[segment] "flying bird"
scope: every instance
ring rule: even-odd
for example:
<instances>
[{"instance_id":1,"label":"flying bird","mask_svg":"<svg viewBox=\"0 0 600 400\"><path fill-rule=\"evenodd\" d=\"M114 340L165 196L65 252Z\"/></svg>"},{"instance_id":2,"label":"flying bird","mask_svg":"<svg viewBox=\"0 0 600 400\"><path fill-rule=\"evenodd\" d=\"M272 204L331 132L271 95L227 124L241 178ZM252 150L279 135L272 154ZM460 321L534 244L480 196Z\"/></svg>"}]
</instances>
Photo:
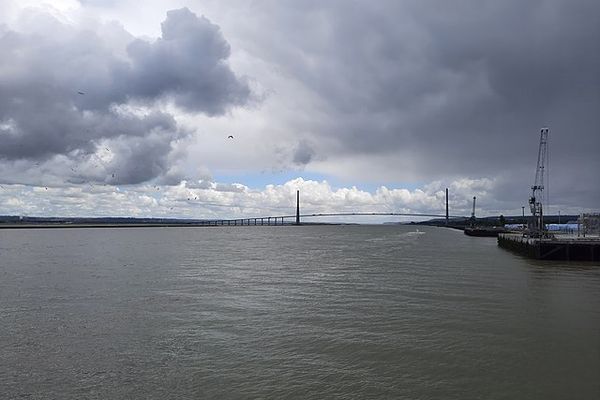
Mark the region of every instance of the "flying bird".
<instances>
[{"instance_id":1,"label":"flying bird","mask_svg":"<svg viewBox=\"0 0 600 400\"><path fill-rule=\"evenodd\" d=\"M228 138L228 139L232 139L235 137L233 135L229 135Z\"/></svg>"},{"instance_id":2,"label":"flying bird","mask_svg":"<svg viewBox=\"0 0 600 400\"><path fill-rule=\"evenodd\" d=\"M85 95L85 93L81 91L76 92L80 95Z\"/></svg>"}]
</instances>

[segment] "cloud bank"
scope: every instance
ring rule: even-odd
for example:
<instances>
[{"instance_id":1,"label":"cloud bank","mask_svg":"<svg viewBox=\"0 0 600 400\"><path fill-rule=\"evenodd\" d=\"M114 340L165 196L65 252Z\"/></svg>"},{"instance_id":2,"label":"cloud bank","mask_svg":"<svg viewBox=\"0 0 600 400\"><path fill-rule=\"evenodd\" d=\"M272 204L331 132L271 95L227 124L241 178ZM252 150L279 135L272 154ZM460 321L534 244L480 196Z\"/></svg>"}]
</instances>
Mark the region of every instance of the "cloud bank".
<instances>
[{"instance_id":1,"label":"cloud bank","mask_svg":"<svg viewBox=\"0 0 600 400\"><path fill-rule=\"evenodd\" d=\"M155 40L136 38L115 22L92 27L68 24L43 11L25 11L16 29L2 28L0 32L0 120L0 170L14 182L33 183L46 178L63 176L69 182L106 182L116 184L136 184L164 175L169 169L169 155L178 141L189 136L190 132L179 125L168 105L206 115L223 115L229 108L245 104L250 98L250 89L244 80L235 76L227 63L230 49L219 28L204 17L199 17L186 8L169 11L161 26L163 35ZM39 170L40 164L46 165L47 170Z\"/></svg>"},{"instance_id":2,"label":"cloud bank","mask_svg":"<svg viewBox=\"0 0 600 400\"><path fill-rule=\"evenodd\" d=\"M302 213L361 212L376 212L429 213L441 215L445 214L445 190L438 182L421 189L392 189L382 186L373 193L355 188L334 188L326 181L305 180L298 178L279 185L268 185L260 189L251 188L241 184L224 184L208 180L192 182L183 181L177 185L139 185L115 188L105 185L93 185L34 187L19 185L4 186L0 188L0 196L9 214L35 216L59 215L64 216L135 216L140 217L165 216L185 218L234 218L291 215L295 213L296 190L300 190ZM463 180L450 184L451 215L470 215L471 199L462 193L478 192L482 200L494 202L488 191L493 182L486 180L475 181ZM363 216L361 222L404 220L398 217L371 218ZM115 209L114 202L119 202L119 209Z\"/></svg>"},{"instance_id":3,"label":"cloud bank","mask_svg":"<svg viewBox=\"0 0 600 400\"><path fill-rule=\"evenodd\" d=\"M363 1L295 2L267 1L245 8L252 15L251 22L233 28L225 23L225 28L241 30L239 44L278 69L287 80L290 91L301 85L305 105L293 115L285 116L298 135L315 144L310 157L313 168L348 180L406 182L493 177L504 183L501 197L524 198L533 179L540 127L550 127L552 190L557 201L571 203L576 192L581 206L600 204L600 189L592 184L600 167L597 150L600 146L600 55L596 41L600 34L600 3L585 0L515 1L416 2L383 0L375 3ZM268 41L270 32L277 32L279 41ZM292 153L290 165L303 158ZM297 103L297 98L286 102L291 106Z\"/></svg>"}]
</instances>

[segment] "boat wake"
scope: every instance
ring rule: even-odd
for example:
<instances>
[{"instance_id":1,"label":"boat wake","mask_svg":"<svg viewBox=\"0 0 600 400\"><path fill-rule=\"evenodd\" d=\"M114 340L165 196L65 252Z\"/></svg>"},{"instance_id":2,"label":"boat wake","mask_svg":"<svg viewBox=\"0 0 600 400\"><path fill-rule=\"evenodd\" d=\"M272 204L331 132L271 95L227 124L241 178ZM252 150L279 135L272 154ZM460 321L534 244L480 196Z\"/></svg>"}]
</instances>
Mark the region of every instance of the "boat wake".
<instances>
[{"instance_id":1,"label":"boat wake","mask_svg":"<svg viewBox=\"0 0 600 400\"><path fill-rule=\"evenodd\" d=\"M416 231L407 232L404 234L402 235L407 236L415 236L427 234L425 233L427 232L419 231L417 228Z\"/></svg>"}]
</instances>

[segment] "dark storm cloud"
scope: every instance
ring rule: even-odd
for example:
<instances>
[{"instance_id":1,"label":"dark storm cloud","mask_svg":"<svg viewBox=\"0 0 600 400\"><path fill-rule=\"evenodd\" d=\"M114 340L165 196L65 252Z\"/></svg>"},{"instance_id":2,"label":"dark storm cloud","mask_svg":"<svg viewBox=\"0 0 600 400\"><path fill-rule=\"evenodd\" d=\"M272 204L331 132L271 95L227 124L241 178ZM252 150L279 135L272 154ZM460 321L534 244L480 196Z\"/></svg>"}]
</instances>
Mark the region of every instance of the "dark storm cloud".
<instances>
[{"instance_id":1,"label":"dark storm cloud","mask_svg":"<svg viewBox=\"0 0 600 400\"><path fill-rule=\"evenodd\" d=\"M156 103L168 100L185 109L210 115L222 114L231 106L244 104L250 95L248 86L236 77L226 63L230 50L218 27L203 17L198 17L188 9L169 11L162 25L162 37L152 42L134 38L117 24L103 25L101 33L64 24L47 14L31 12L24 30L16 31L5 28L0 31L0 160L48 160L57 155L64 155L84 161L98 151L103 142L110 141L118 150L111 155L111 164L121 172L114 177L110 174L110 183L137 183L159 175L168 169L168 156L174 141L186 135L178 126L172 115L154 110ZM149 110L142 113L131 111L132 102ZM123 42L115 46L114 37Z\"/></svg>"},{"instance_id":2,"label":"dark storm cloud","mask_svg":"<svg viewBox=\"0 0 600 400\"><path fill-rule=\"evenodd\" d=\"M318 149L332 155L369 154L373 155L394 154L405 160L412 160L413 170L406 170L406 176L417 180L467 176L475 177L505 175L507 180L532 182L540 127L548 125L550 129L553 169L566 176L576 176L585 182L592 182L600 168L600 49L600 2L588 0L507 1L392 1L270 2L256 14L270 15L264 21L280 38L265 48L254 48L312 90L327 107L325 116L301 128L319 132L329 140L335 138L335 145ZM582 183L572 179L554 186L565 196ZM587 199L596 198L600 190L597 185L588 185ZM525 178L510 175L530 171Z\"/></svg>"},{"instance_id":3,"label":"dark storm cloud","mask_svg":"<svg viewBox=\"0 0 600 400\"><path fill-rule=\"evenodd\" d=\"M315 151L312 145L306 141L302 139L298 144L295 149L293 155L293 161L295 164L304 165L308 164L312 160L315 155Z\"/></svg>"},{"instance_id":4,"label":"dark storm cloud","mask_svg":"<svg viewBox=\"0 0 600 400\"><path fill-rule=\"evenodd\" d=\"M119 184L140 183L151 179L163 173L167 168L167 158L168 152L164 149L170 149L171 145L171 141L169 137L159 133L155 133L142 138L138 137L127 137L120 141L117 146L112 147L111 151L115 153L114 161L108 164L107 168L110 173L106 175L106 183Z\"/></svg>"},{"instance_id":5,"label":"dark storm cloud","mask_svg":"<svg viewBox=\"0 0 600 400\"><path fill-rule=\"evenodd\" d=\"M224 61L229 57L230 47L221 34L218 26L211 23L204 17L199 18L186 8L167 12L167 18L162 24L162 38L152 43L137 39L129 45L127 50L132 62L132 69L124 84L129 83L130 92L140 97L153 99L167 94L174 99L177 105L192 111L202 111L209 114L222 114L228 106L243 104L249 97L249 87L239 81Z\"/></svg>"}]
</instances>

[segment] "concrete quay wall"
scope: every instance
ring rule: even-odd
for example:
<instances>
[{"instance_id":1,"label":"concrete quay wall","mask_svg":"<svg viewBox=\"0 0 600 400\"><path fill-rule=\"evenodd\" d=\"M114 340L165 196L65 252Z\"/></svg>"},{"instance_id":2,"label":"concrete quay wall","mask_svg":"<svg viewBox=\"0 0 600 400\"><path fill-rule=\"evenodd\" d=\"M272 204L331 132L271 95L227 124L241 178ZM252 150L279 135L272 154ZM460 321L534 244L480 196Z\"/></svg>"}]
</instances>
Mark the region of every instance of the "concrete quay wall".
<instances>
[{"instance_id":1,"label":"concrete quay wall","mask_svg":"<svg viewBox=\"0 0 600 400\"><path fill-rule=\"evenodd\" d=\"M521 234L505 233L501 233L498 237L498 245L503 248L523 255L531 258L549 260L582 261L600 261L600 240L589 238L565 238L543 239L525 237Z\"/></svg>"}]
</instances>

